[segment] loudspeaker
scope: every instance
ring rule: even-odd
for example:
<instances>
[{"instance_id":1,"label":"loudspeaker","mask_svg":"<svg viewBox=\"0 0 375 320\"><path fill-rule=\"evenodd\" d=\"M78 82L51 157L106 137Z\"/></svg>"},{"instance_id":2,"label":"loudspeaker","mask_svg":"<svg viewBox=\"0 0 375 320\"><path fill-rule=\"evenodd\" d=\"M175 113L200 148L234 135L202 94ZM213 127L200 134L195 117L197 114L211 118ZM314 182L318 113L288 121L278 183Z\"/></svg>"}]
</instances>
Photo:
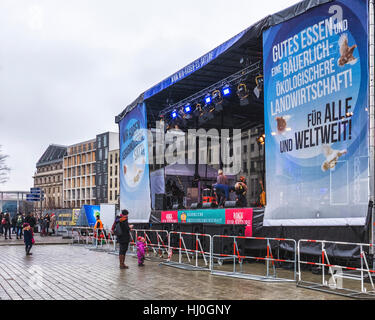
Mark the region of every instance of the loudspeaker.
<instances>
[{"instance_id":1,"label":"loudspeaker","mask_svg":"<svg viewBox=\"0 0 375 320\"><path fill-rule=\"evenodd\" d=\"M193 209L202 208L202 204L200 203L192 203L190 207L190 209Z\"/></svg>"},{"instance_id":2,"label":"loudspeaker","mask_svg":"<svg viewBox=\"0 0 375 320\"><path fill-rule=\"evenodd\" d=\"M234 208L238 205L236 205L236 201L225 201L224 206L226 208Z\"/></svg>"},{"instance_id":3,"label":"loudspeaker","mask_svg":"<svg viewBox=\"0 0 375 320\"><path fill-rule=\"evenodd\" d=\"M210 202L207 202L202 204L202 208L215 208L218 206L214 203Z\"/></svg>"},{"instance_id":4,"label":"loudspeaker","mask_svg":"<svg viewBox=\"0 0 375 320\"><path fill-rule=\"evenodd\" d=\"M155 210L166 210L166 198L165 194L155 194Z\"/></svg>"},{"instance_id":5,"label":"loudspeaker","mask_svg":"<svg viewBox=\"0 0 375 320\"><path fill-rule=\"evenodd\" d=\"M229 238L225 238L215 237L213 240L213 253L216 254L232 254L233 252L233 239ZM217 235L231 235L232 231L232 229L231 225L211 224L204 224L204 233L212 236ZM205 246L204 250L207 251L209 250L209 245L208 240L205 244Z\"/></svg>"}]
</instances>

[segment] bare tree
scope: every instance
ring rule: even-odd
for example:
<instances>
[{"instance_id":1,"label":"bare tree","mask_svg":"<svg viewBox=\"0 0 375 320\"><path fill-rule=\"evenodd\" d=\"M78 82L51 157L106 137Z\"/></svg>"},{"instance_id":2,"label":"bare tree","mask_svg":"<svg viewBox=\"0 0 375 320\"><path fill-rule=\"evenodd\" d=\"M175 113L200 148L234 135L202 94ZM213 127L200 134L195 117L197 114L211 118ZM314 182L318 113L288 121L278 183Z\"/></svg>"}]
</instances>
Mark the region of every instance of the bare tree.
<instances>
[{"instance_id":1,"label":"bare tree","mask_svg":"<svg viewBox=\"0 0 375 320\"><path fill-rule=\"evenodd\" d=\"M0 147L0 184L5 183L9 178L9 173L10 169L6 164L6 160L9 156L1 153L1 144Z\"/></svg>"}]
</instances>

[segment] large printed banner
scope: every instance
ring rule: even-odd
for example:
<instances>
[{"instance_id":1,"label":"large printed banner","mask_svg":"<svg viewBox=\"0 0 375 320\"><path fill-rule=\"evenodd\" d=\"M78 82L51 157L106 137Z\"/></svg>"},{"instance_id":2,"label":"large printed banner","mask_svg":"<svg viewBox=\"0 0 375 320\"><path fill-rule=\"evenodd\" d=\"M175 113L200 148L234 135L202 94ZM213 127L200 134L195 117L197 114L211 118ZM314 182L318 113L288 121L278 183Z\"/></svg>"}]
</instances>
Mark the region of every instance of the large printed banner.
<instances>
[{"instance_id":1,"label":"large printed banner","mask_svg":"<svg viewBox=\"0 0 375 320\"><path fill-rule=\"evenodd\" d=\"M161 211L161 223L205 223L228 224L246 224L245 236L252 237L252 226L253 208L235 208L229 209L202 209L190 210L168 211Z\"/></svg>"},{"instance_id":2,"label":"large printed banner","mask_svg":"<svg viewBox=\"0 0 375 320\"><path fill-rule=\"evenodd\" d=\"M139 105L126 115L123 120L119 123L120 131L120 208L129 210L129 222L138 223L149 222L151 211L151 204L148 159L148 144L147 127L146 108L144 103Z\"/></svg>"},{"instance_id":3,"label":"large printed banner","mask_svg":"<svg viewBox=\"0 0 375 320\"><path fill-rule=\"evenodd\" d=\"M270 28L263 33L266 154L266 184L267 202L264 225L364 225L369 197L368 169L369 165L368 138L368 5L366 0L337 0L314 8L302 15Z\"/></svg>"}]
</instances>

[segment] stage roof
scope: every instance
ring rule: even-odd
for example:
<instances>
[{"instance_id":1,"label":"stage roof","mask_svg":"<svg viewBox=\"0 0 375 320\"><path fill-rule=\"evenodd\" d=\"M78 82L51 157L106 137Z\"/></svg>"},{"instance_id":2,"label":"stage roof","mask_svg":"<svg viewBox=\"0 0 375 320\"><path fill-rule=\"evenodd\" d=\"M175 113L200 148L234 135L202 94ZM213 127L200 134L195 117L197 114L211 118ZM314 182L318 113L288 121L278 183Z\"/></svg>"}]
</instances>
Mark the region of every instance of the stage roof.
<instances>
[{"instance_id":1,"label":"stage roof","mask_svg":"<svg viewBox=\"0 0 375 320\"><path fill-rule=\"evenodd\" d=\"M176 103L244 69L245 65L240 63L241 57L250 64L261 61L259 73L262 73L262 32L268 28L297 16L321 4L333 1L334 0L304 0L277 13L267 16L211 51L157 84L143 93L133 102L124 109L115 119L116 124L139 103L146 102L148 121L153 123L159 119L159 113L167 107L167 100ZM242 128L248 128L263 122L263 95L259 99L250 93L251 98L249 106L242 106L233 98L226 99L226 103L229 107L225 108L220 117L215 117L207 127ZM255 75L253 87L248 89L252 92L255 85Z\"/></svg>"}]
</instances>

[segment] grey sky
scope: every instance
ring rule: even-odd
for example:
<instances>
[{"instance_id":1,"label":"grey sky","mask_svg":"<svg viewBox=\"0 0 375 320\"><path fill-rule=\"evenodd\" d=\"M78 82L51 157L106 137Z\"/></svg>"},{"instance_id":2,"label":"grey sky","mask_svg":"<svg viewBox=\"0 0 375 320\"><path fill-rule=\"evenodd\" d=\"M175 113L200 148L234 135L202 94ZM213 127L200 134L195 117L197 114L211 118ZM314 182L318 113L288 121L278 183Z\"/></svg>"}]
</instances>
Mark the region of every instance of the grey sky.
<instances>
[{"instance_id":1,"label":"grey sky","mask_svg":"<svg viewBox=\"0 0 375 320\"><path fill-rule=\"evenodd\" d=\"M67 145L94 138L97 133L119 130L113 119L126 105L134 100L139 94L262 18L298 2L294 0L240 0L224 1L220 0L188 1L164 0L158 1L88 0L0 0L0 142L3 152L11 156L6 163L12 168L9 181L0 186L0 190L27 190L33 186L33 176L36 163L50 143Z\"/></svg>"}]
</instances>

